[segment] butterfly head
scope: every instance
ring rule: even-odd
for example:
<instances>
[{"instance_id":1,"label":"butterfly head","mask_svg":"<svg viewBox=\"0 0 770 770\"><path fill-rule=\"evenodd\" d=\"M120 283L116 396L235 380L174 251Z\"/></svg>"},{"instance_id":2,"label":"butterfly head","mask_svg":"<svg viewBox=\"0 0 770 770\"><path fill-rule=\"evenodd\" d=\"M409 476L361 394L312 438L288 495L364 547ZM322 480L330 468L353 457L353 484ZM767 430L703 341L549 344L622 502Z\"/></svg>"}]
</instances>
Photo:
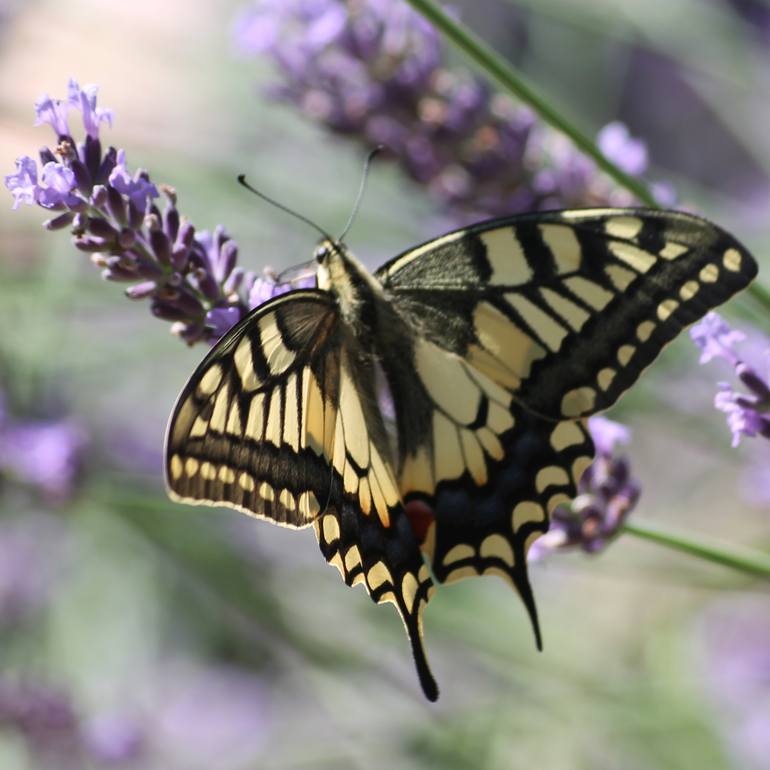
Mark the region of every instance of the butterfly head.
<instances>
[{"instance_id":1,"label":"butterfly head","mask_svg":"<svg viewBox=\"0 0 770 770\"><path fill-rule=\"evenodd\" d=\"M350 255L346 247L341 242L332 240L328 238L323 238L318 243L314 252L314 258L317 263L317 279L319 288L333 291L341 285L346 282L346 277L350 271Z\"/></svg>"}]
</instances>

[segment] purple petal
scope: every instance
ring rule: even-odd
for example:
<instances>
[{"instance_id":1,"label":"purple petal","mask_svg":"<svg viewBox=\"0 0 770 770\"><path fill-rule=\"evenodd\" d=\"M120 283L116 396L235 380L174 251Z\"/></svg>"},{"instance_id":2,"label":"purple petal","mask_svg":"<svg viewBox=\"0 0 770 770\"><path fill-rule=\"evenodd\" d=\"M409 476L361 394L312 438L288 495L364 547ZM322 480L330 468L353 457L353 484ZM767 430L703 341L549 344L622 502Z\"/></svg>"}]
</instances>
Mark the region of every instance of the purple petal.
<instances>
[{"instance_id":1,"label":"purple petal","mask_svg":"<svg viewBox=\"0 0 770 770\"><path fill-rule=\"evenodd\" d=\"M49 162L42 168L38 197L38 203L42 206L48 208L53 207L61 203L68 205L74 205L80 200L72 193L76 185L75 174L69 167L57 162Z\"/></svg>"},{"instance_id":2,"label":"purple petal","mask_svg":"<svg viewBox=\"0 0 770 770\"><path fill-rule=\"evenodd\" d=\"M95 139L99 136L99 123L106 122L111 128L113 119L113 111L109 109L96 107L98 88L95 84L86 85L81 89L75 79L70 79L68 86L68 102L72 107L81 111L85 130L88 135Z\"/></svg>"},{"instance_id":3,"label":"purple petal","mask_svg":"<svg viewBox=\"0 0 770 770\"><path fill-rule=\"evenodd\" d=\"M690 329L690 336L692 340L701 350L700 364L704 364L718 357L724 358L731 363L736 364L736 357L732 351L733 346L746 338L745 334L736 330L732 330L718 314L712 311Z\"/></svg>"},{"instance_id":4,"label":"purple petal","mask_svg":"<svg viewBox=\"0 0 770 770\"><path fill-rule=\"evenodd\" d=\"M617 121L608 124L600 131L597 137L597 144L604 155L628 174L637 177L646 171L648 164L648 158L647 147L643 141L631 137L629 130L623 123Z\"/></svg>"},{"instance_id":5,"label":"purple petal","mask_svg":"<svg viewBox=\"0 0 770 770\"><path fill-rule=\"evenodd\" d=\"M67 102L51 99L46 93L35 102L35 109L36 119L34 125L37 126L44 124L49 124L53 129L58 137L65 136L69 136L70 132L67 120L67 115L71 105Z\"/></svg>"},{"instance_id":6,"label":"purple petal","mask_svg":"<svg viewBox=\"0 0 770 770\"><path fill-rule=\"evenodd\" d=\"M589 419L589 430L598 454L612 456L617 445L627 445L630 443L631 435L630 429L621 424L600 416L594 416Z\"/></svg>"},{"instance_id":7,"label":"purple petal","mask_svg":"<svg viewBox=\"0 0 770 770\"><path fill-rule=\"evenodd\" d=\"M17 173L5 176L5 185L14 197L13 210L17 209L22 202L31 205L36 203L38 190L37 177L37 169L35 160L29 156L22 156L16 160Z\"/></svg>"},{"instance_id":8,"label":"purple petal","mask_svg":"<svg viewBox=\"0 0 770 770\"><path fill-rule=\"evenodd\" d=\"M47 495L56 500L64 499L71 494L85 440L82 431L70 422L29 422L15 424L4 430L0 439L0 470L24 482L37 487Z\"/></svg>"}]
</instances>

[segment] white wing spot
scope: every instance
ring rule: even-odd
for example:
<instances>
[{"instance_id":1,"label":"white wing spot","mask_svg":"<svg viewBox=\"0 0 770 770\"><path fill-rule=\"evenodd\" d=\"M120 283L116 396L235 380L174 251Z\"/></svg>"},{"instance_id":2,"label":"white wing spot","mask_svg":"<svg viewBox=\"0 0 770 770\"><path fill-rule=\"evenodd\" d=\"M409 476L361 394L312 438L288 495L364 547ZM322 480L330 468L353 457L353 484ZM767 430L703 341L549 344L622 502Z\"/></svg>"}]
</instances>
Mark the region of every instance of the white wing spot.
<instances>
[{"instance_id":1,"label":"white wing spot","mask_svg":"<svg viewBox=\"0 0 770 770\"><path fill-rule=\"evenodd\" d=\"M609 236L624 239L632 240L637 237L643 227L643 221L637 217L627 216L617 216L607 220L605 224L605 231Z\"/></svg>"},{"instance_id":2,"label":"white wing spot","mask_svg":"<svg viewBox=\"0 0 770 770\"><path fill-rule=\"evenodd\" d=\"M558 424L551 433L550 440L551 446L555 451L559 452L569 447L582 443L584 440L584 436L577 423L570 421L565 421Z\"/></svg>"},{"instance_id":3,"label":"white wing spot","mask_svg":"<svg viewBox=\"0 0 770 770\"><path fill-rule=\"evenodd\" d=\"M596 283L580 276L573 276L563 280L564 285L574 294L585 303L596 310L599 311L605 308L613 298L614 294Z\"/></svg>"},{"instance_id":4,"label":"white wing spot","mask_svg":"<svg viewBox=\"0 0 770 770\"><path fill-rule=\"evenodd\" d=\"M538 472L535 479L535 485L538 492L541 493L550 486L563 486L569 484L569 478L565 470L558 466L547 466Z\"/></svg>"},{"instance_id":5,"label":"white wing spot","mask_svg":"<svg viewBox=\"0 0 770 770\"><path fill-rule=\"evenodd\" d=\"M615 369L608 367L600 371L597 376L597 381L601 390L606 391L611 385L617 373Z\"/></svg>"},{"instance_id":6,"label":"white wing spot","mask_svg":"<svg viewBox=\"0 0 770 770\"><path fill-rule=\"evenodd\" d=\"M584 386L568 391L562 399L561 408L562 414L567 417L577 417L591 411L594 407L597 394L595 389L589 386Z\"/></svg>"},{"instance_id":7,"label":"white wing spot","mask_svg":"<svg viewBox=\"0 0 770 770\"><path fill-rule=\"evenodd\" d=\"M634 345L622 345L618 350L617 357L618 361L622 366L626 366L634 355L637 349Z\"/></svg>"},{"instance_id":8,"label":"white wing spot","mask_svg":"<svg viewBox=\"0 0 770 770\"><path fill-rule=\"evenodd\" d=\"M214 364L206 371L199 382L197 389L202 395L211 395L217 390L222 378L222 369L218 364Z\"/></svg>"},{"instance_id":9,"label":"white wing spot","mask_svg":"<svg viewBox=\"0 0 770 770\"><path fill-rule=\"evenodd\" d=\"M719 274L719 267L713 264L710 264L703 267L700 272L699 275L700 280L704 283L714 283L718 280Z\"/></svg>"},{"instance_id":10,"label":"white wing spot","mask_svg":"<svg viewBox=\"0 0 770 770\"><path fill-rule=\"evenodd\" d=\"M573 228L567 225L553 224L544 224L539 226L544 241L552 253L559 274L575 272L580 269L582 258L582 249Z\"/></svg>"},{"instance_id":11,"label":"white wing spot","mask_svg":"<svg viewBox=\"0 0 770 770\"><path fill-rule=\"evenodd\" d=\"M642 342L646 342L650 337L656 326L656 324L652 321L647 320L639 324L636 331L636 335L638 339Z\"/></svg>"},{"instance_id":12,"label":"white wing spot","mask_svg":"<svg viewBox=\"0 0 770 770\"><path fill-rule=\"evenodd\" d=\"M728 271L737 272L741 269L742 259L740 252L734 248L730 248L724 253L723 260L723 265Z\"/></svg>"},{"instance_id":13,"label":"white wing spot","mask_svg":"<svg viewBox=\"0 0 770 770\"><path fill-rule=\"evenodd\" d=\"M672 299L663 300L658 306L657 313L658 319L665 322L679 306L679 301Z\"/></svg>"},{"instance_id":14,"label":"white wing spot","mask_svg":"<svg viewBox=\"0 0 770 770\"><path fill-rule=\"evenodd\" d=\"M514 555L510 544L501 534L492 534L485 538L481 545L479 550L480 554L483 558L496 558L501 560L509 566L513 566L514 562Z\"/></svg>"}]
</instances>

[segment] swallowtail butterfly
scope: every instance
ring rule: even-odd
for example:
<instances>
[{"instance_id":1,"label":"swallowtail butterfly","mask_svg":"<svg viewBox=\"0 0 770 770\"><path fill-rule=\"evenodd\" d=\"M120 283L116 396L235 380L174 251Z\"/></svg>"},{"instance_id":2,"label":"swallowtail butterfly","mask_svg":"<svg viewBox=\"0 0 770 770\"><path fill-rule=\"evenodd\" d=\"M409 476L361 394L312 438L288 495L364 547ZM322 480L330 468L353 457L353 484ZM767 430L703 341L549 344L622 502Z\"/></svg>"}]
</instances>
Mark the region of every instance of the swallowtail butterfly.
<instances>
[{"instance_id":1,"label":"swallowtail butterfly","mask_svg":"<svg viewBox=\"0 0 770 770\"><path fill-rule=\"evenodd\" d=\"M325 239L316 247L317 288L292 291L262 304L222 337L193 374L174 407L167 435L166 476L172 498L188 503L230 506L290 528L313 528L324 557L350 586L362 583L376 603L392 602L404 621L424 694L433 701L439 695L423 647L422 612L438 584L484 574L498 574L512 585L527 607L539 646L536 611L525 564L528 547L548 529L549 512L575 496L577 481L594 456L585 418L612 405L670 340L690 324L746 286L758 271L752 256L734 238L707 220L679 212L636 209L596 209L529 214L488 221L455 231L408 250L370 274L341 242Z\"/></svg>"}]
</instances>

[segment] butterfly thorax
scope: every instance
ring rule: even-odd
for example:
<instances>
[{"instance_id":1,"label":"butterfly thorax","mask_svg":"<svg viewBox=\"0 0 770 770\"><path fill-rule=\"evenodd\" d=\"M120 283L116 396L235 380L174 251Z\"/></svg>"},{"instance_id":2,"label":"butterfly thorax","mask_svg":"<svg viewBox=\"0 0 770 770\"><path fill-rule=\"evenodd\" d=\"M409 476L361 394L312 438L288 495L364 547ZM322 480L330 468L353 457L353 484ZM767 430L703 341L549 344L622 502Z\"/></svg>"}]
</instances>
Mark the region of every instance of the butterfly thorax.
<instances>
[{"instance_id":1,"label":"butterfly thorax","mask_svg":"<svg viewBox=\"0 0 770 770\"><path fill-rule=\"evenodd\" d=\"M322 240L319 244L314 255L318 263L317 274L317 282L320 289L328 291L336 298L342 319L358 333L372 330L376 308L384 298L381 285L353 255L343 243Z\"/></svg>"}]
</instances>

